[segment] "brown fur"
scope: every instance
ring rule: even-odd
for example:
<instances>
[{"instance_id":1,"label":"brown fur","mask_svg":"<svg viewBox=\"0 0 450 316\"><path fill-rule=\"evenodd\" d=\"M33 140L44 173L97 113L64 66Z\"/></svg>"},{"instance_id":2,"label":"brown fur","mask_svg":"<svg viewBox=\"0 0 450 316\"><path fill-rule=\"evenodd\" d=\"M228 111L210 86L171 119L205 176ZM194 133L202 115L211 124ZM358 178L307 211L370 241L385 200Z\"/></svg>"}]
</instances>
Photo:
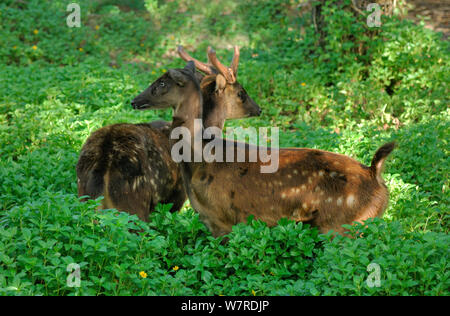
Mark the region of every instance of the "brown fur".
<instances>
[{"instance_id":1,"label":"brown fur","mask_svg":"<svg viewBox=\"0 0 450 316\"><path fill-rule=\"evenodd\" d=\"M103 195L102 209L113 208L135 214L142 220L147 220L149 212L154 209L157 203L173 203L173 209L179 209L183 204L186 197L177 165L171 160L169 140L164 131L165 127L156 128L148 124L116 124L101 128L91 135L82 148L77 166L78 188L79 196L88 196L93 199Z\"/></svg>"},{"instance_id":2,"label":"brown fur","mask_svg":"<svg viewBox=\"0 0 450 316\"><path fill-rule=\"evenodd\" d=\"M361 222L369 218L381 216L387 205L388 199L388 192L383 182L379 181L370 168L362 165L350 157L325 151L303 148L288 148L279 150L279 169L274 173L260 173L261 162L237 163L195 163L188 187L188 193L191 203L200 214L205 223L215 236L223 235L231 231L232 225L245 221L250 214L272 226L279 220L284 217L297 221L309 223L325 233L332 230L343 234L342 225L357 221ZM247 152L255 150L255 146L247 146ZM212 181L205 183L210 174L214 176ZM235 146L234 142L227 141L227 146Z\"/></svg>"},{"instance_id":3,"label":"brown fur","mask_svg":"<svg viewBox=\"0 0 450 316\"><path fill-rule=\"evenodd\" d=\"M250 214L272 226L276 224L279 219L286 218L309 223L317 227L324 233L333 230L340 233L344 232L342 225L381 215L388 204L388 192L380 176L383 162L393 148L393 144L387 144L380 148L375 156L371 167L364 166L352 158L339 154L318 150L303 148L291 148L279 149L279 169L274 173L261 173L260 168L264 163L260 161L243 163L207 162L182 162L181 166L185 187L192 205L214 236L224 235L230 232L234 224L245 221ZM202 116L202 99L194 80L185 70L186 80L193 82L182 87L173 87L180 95L184 93L185 97L175 109L173 127L183 126L189 128L193 135L192 120ZM224 140L224 162L228 148L239 146L235 141ZM151 106L157 108L164 104L164 97L150 101ZM244 144L247 158L252 151L258 150L256 146Z\"/></svg>"}]
</instances>

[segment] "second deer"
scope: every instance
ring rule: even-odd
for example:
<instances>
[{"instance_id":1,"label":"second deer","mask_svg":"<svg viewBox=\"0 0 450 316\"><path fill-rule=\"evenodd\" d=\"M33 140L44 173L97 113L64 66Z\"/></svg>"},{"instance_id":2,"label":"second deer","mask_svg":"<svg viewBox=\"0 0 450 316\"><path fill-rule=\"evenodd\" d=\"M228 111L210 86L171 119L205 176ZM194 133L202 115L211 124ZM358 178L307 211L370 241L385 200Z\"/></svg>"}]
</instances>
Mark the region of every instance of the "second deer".
<instances>
[{"instance_id":1,"label":"second deer","mask_svg":"<svg viewBox=\"0 0 450 316\"><path fill-rule=\"evenodd\" d=\"M362 222L368 218L380 216L386 208L388 201L388 191L381 176L382 169L386 158L394 148L395 143L388 143L379 148L373 158L370 166L366 166L351 158L343 155L325 151L305 148L296 148L268 149L278 154L279 168L275 173L261 173L261 167L266 164L258 158L257 162L180 162L185 185L191 204L215 237L229 233L235 224L246 221L250 214L272 226L282 218L287 218L297 221L306 222L318 227L324 233L330 230L341 233L345 232L342 224L351 224L355 221ZM192 135L196 135L194 120L202 117L203 109L202 94L194 74L194 64L190 62L184 69L170 69L170 76L164 76L155 81L146 91L152 91L163 84L167 89L164 93L146 94L146 105L139 109L163 108L173 106L174 110L172 128L183 127L189 129ZM238 149L245 150L245 158L250 156L260 149L256 146L222 139L223 157L222 161L227 161L225 156L228 151L233 151L236 157ZM211 61L221 74L235 80L233 69L224 66L212 56ZM195 154L196 147L192 146L191 151ZM203 139L203 147L209 142Z\"/></svg>"}]
</instances>

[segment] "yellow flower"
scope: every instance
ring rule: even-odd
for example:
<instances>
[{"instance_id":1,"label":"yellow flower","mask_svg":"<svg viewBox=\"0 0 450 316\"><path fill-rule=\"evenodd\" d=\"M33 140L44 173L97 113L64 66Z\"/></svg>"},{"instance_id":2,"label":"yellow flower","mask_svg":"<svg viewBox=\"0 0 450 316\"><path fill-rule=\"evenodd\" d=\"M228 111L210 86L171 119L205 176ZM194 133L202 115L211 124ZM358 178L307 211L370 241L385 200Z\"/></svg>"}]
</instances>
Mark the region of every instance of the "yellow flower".
<instances>
[{"instance_id":1,"label":"yellow flower","mask_svg":"<svg viewBox=\"0 0 450 316\"><path fill-rule=\"evenodd\" d=\"M39 32L36 28L33 32L36 36Z\"/></svg>"},{"instance_id":2,"label":"yellow flower","mask_svg":"<svg viewBox=\"0 0 450 316\"><path fill-rule=\"evenodd\" d=\"M156 74L156 72L154 70L150 73L155 74Z\"/></svg>"},{"instance_id":3,"label":"yellow flower","mask_svg":"<svg viewBox=\"0 0 450 316\"><path fill-rule=\"evenodd\" d=\"M306 83L302 82L301 85L302 86L306 86Z\"/></svg>"},{"instance_id":4,"label":"yellow flower","mask_svg":"<svg viewBox=\"0 0 450 316\"><path fill-rule=\"evenodd\" d=\"M95 28L97 30L99 30L100 26L98 25L96 25Z\"/></svg>"},{"instance_id":5,"label":"yellow flower","mask_svg":"<svg viewBox=\"0 0 450 316\"><path fill-rule=\"evenodd\" d=\"M175 271L179 270L179 267L178 266L174 266L173 269Z\"/></svg>"},{"instance_id":6,"label":"yellow flower","mask_svg":"<svg viewBox=\"0 0 450 316\"><path fill-rule=\"evenodd\" d=\"M256 293L252 288L251 292L253 296L256 296Z\"/></svg>"},{"instance_id":7,"label":"yellow flower","mask_svg":"<svg viewBox=\"0 0 450 316\"><path fill-rule=\"evenodd\" d=\"M175 38L172 34L170 37L171 40L174 40Z\"/></svg>"},{"instance_id":8,"label":"yellow flower","mask_svg":"<svg viewBox=\"0 0 450 316\"><path fill-rule=\"evenodd\" d=\"M142 271L138 273L140 274L139 275L143 278L147 278L147 273L143 271Z\"/></svg>"},{"instance_id":9,"label":"yellow flower","mask_svg":"<svg viewBox=\"0 0 450 316\"><path fill-rule=\"evenodd\" d=\"M142 43L139 45L142 47L144 47L144 44Z\"/></svg>"},{"instance_id":10,"label":"yellow flower","mask_svg":"<svg viewBox=\"0 0 450 316\"><path fill-rule=\"evenodd\" d=\"M168 71L166 69L162 69L162 72L165 73Z\"/></svg>"},{"instance_id":11,"label":"yellow flower","mask_svg":"<svg viewBox=\"0 0 450 316\"><path fill-rule=\"evenodd\" d=\"M81 46L79 49L80 52L83 52L83 48Z\"/></svg>"},{"instance_id":12,"label":"yellow flower","mask_svg":"<svg viewBox=\"0 0 450 316\"><path fill-rule=\"evenodd\" d=\"M13 46L13 49L16 49L17 47L18 46Z\"/></svg>"},{"instance_id":13,"label":"yellow flower","mask_svg":"<svg viewBox=\"0 0 450 316\"><path fill-rule=\"evenodd\" d=\"M35 45L33 46L32 47L33 50L37 50L37 46Z\"/></svg>"}]
</instances>

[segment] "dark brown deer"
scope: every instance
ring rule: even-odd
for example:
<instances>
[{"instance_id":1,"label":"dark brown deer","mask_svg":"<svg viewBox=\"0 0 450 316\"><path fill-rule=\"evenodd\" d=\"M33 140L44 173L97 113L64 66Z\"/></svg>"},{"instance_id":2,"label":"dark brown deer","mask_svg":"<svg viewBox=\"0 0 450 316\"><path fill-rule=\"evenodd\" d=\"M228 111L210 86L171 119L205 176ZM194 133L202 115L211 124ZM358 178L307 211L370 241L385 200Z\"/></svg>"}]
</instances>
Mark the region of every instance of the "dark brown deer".
<instances>
[{"instance_id":1,"label":"dark brown deer","mask_svg":"<svg viewBox=\"0 0 450 316\"><path fill-rule=\"evenodd\" d=\"M388 201L388 192L381 175L385 160L394 148L394 143L389 143L379 148L372 160L370 168L349 157L325 151L305 148L266 149L278 158L278 170L272 173L261 173L262 167L266 165L259 156L256 162L189 162L184 161L180 163L185 185L191 204L214 236L224 235L230 232L233 225L244 221L252 215L272 226L281 218L310 223L324 233L330 230L341 233L345 232L342 224L351 224L355 221L361 222L372 217L380 216L386 208ZM202 117L202 95L194 74L193 65L189 64L182 70L171 70L171 75L162 77L150 86L150 91L164 82L170 91L163 94L148 95L147 105L140 108L163 108L179 99L174 109L172 130L178 127L188 128L193 136L198 132L194 120ZM226 152L234 152L235 161L239 150L245 151L246 160L262 147L221 139L223 150L222 161L226 161ZM224 75L233 71L218 62L212 55L211 62ZM191 145L191 152L195 155L196 147ZM203 147L208 144L208 140L203 140ZM176 100L169 97L177 95ZM230 74L230 78L236 78Z\"/></svg>"},{"instance_id":2,"label":"dark brown deer","mask_svg":"<svg viewBox=\"0 0 450 316\"><path fill-rule=\"evenodd\" d=\"M163 121L157 121L147 124L116 124L104 127L94 132L87 140L82 149L77 166L78 192L79 196L88 196L95 199L103 194L102 209L113 208L135 214L142 220L146 221L149 215L158 203L166 204L173 203L171 211L178 211L187 199L182 181L179 167L171 158L169 141L170 123ZM238 82L228 83L222 75L218 75L215 68L190 57L180 46L178 50L181 57L185 59L193 60L207 76L203 77L196 73L197 78L201 79L201 90L206 101L203 119L206 127L213 126L222 129L225 119L241 118L259 115L261 111L258 105L248 96ZM160 80L159 86L154 90L145 92L133 102L133 107L140 107L145 100L147 94L162 93L166 97L171 94L169 86L164 86ZM238 49L233 60L237 68ZM178 102L175 95L173 102ZM169 77L168 73L163 77Z\"/></svg>"}]
</instances>

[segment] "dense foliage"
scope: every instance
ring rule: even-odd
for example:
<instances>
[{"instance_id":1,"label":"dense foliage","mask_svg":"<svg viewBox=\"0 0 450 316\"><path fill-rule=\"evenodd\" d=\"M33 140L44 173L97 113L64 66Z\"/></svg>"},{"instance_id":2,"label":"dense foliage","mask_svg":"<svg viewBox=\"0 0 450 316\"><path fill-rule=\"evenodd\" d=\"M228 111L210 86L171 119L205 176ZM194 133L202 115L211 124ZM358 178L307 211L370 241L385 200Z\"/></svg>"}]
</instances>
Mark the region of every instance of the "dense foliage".
<instances>
[{"instance_id":1,"label":"dense foliage","mask_svg":"<svg viewBox=\"0 0 450 316\"><path fill-rule=\"evenodd\" d=\"M449 154L448 137L450 127L448 89L450 71L449 46L438 34L398 17L382 18L382 27L369 31L365 17L339 8L351 1L327 1L323 7L324 29L320 40L311 23L311 15L295 0L185 0L175 1L139 0L101 1L80 0L82 27L68 28L66 6L73 1L5 0L0 5L0 295L141 295L449 295ZM279 145L316 148L347 154L368 165L377 147L394 139L399 145L386 164L385 178L390 192L390 204L383 218L370 221L367 226L352 226L354 238L330 238L307 226L283 220L273 229L255 220L235 226L226 244L212 237L188 204L180 213L172 214L162 205L147 224L132 216L112 210L94 212L100 201L81 203L77 197L75 166L80 148L90 133L102 126L118 122L144 122L159 118L170 119L170 111L137 112L131 109L128 101L169 68L184 65L174 54L174 47L181 43L199 59L204 59L206 47L213 44L223 59L231 58L231 43L242 46L239 80L264 111L262 117L227 122L227 126L277 126L281 128ZM81 266L81 287L68 287L66 283L70 262ZM371 262L379 266L380 286L368 286Z\"/></svg>"}]
</instances>

